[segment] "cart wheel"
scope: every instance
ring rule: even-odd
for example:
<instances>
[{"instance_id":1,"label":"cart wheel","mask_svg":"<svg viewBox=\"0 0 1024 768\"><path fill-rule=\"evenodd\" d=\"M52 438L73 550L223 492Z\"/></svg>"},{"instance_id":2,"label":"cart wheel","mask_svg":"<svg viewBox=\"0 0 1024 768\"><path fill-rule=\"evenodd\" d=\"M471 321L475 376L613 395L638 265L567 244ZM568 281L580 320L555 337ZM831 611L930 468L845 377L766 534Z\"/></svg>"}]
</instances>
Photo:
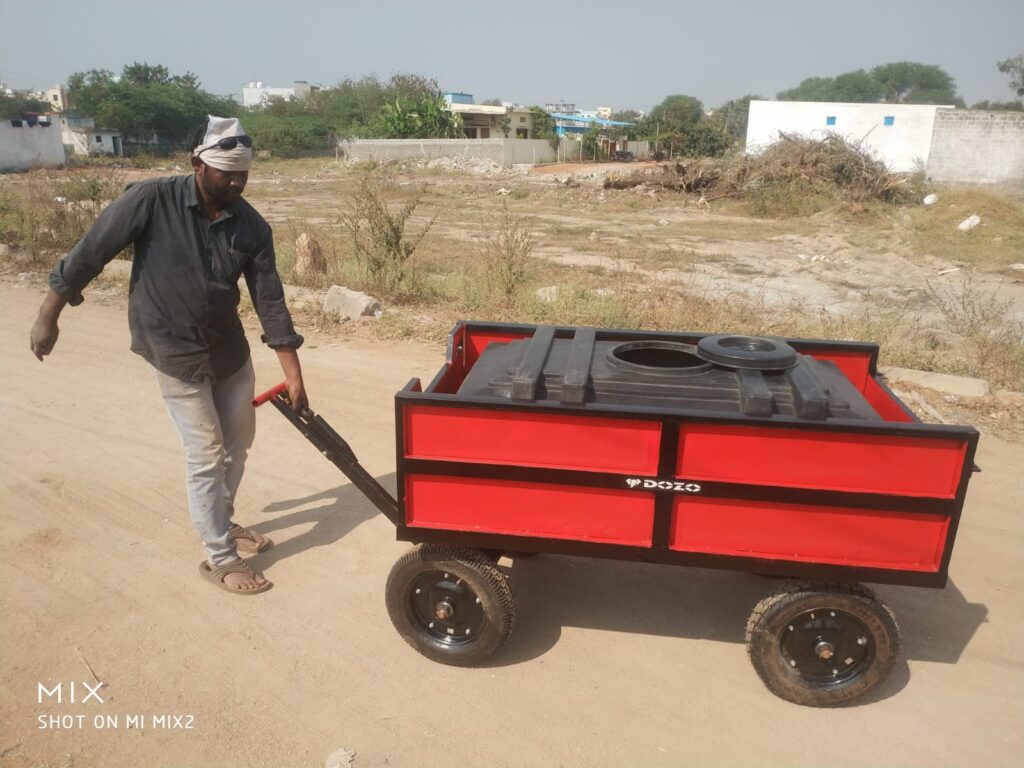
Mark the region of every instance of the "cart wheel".
<instances>
[{"instance_id":1,"label":"cart wheel","mask_svg":"<svg viewBox=\"0 0 1024 768\"><path fill-rule=\"evenodd\" d=\"M478 550L431 544L416 546L400 558L391 569L386 588L386 602L390 617L399 634L418 651L432 660L451 665L470 666L481 662L499 649L510 635L514 620L514 603L506 577L487 556Z\"/></svg>"},{"instance_id":2,"label":"cart wheel","mask_svg":"<svg viewBox=\"0 0 1024 768\"><path fill-rule=\"evenodd\" d=\"M746 630L746 646L755 670L772 693L796 704L822 707L846 704L864 695L884 681L893 668L899 652L900 634L893 613L869 589L859 584L832 582L794 582L759 602L750 616Z\"/></svg>"}]
</instances>

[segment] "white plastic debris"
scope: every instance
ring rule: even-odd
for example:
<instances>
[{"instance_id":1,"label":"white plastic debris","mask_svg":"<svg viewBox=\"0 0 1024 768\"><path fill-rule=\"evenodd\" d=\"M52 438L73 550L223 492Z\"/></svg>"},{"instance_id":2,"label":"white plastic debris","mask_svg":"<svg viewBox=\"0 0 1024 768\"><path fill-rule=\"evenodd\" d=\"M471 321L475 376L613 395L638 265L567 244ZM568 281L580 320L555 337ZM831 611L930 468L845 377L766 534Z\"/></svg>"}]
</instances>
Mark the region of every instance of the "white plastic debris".
<instances>
[{"instance_id":1,"label":"white plastic debris","mask_svg":"<svg viewBox=\"0 0 1024 768\"><path fill-rule=\"evenodd\" d=\"M977 227L981 221L978 215L974 214L961 222L958 226L958 230L965 232Z\"/></svg>"},{"instance_id":2,"label":"white plastic debris","mask_svg":"<svg viewBox=\"0 0 1024 768\"><path fill-rule=\"evenodd\" d=\"M497 190L497 194L503 196L507 196L511 194L511 190L503 187Z\"/></svg>"},{"instance_id":3,"label":"white plastic debris","mask_svg":"<svg viewBox=\"0 0 1024 768\"><path fill-rule=\"evenodd\" d=\"M929 206L933 205L937 203L939 199L937 194L932 193L924 197L922 201L925 206Z\"/></svg>"},{"instance_id":4,"label":"white plastic debris","mask_svg":"<svg viewBox=\"0 0 1024 768\"><path fill-rule=\"evenodd\" d=\"M1019 262L1008 265L1010 269L1018 271L1024 271L1024 263Z\"/></svg>"}]
</instances>

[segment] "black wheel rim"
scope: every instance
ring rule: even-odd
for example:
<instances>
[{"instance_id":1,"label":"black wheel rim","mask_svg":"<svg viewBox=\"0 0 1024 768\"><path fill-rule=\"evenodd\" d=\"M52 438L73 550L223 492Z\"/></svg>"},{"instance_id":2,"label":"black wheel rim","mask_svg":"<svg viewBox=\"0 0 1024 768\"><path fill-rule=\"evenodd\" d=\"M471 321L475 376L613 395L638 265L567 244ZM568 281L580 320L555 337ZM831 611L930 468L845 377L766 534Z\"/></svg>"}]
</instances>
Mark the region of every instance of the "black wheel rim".
<instances>
[{"instance_id":1,"label":"black wheel rim","mask_svg":"<svg viewBox=\"0 0 1024 768\"><path fill-rule=\"evenodd\" d=\"M420 630L438 642L452 646L471 644L479 636L485 621L485 616L481 599L468 585L465 581L449 571L438 570L420 573L410 584L408 598L411 617Z\"/></svg>"},{"instance_id":2,"label":"black wheel rim","mask_svg":"<svg viewBox=\"0 0 1024 768\"><path fill-rule=\"evenodd\" d=\"M867 626L857 617L844 611L828 608L818 608L797 614L783 627L780 639L780 652L785 666L809 684L818 687L839 687L850 683L866 672L875 657L875 643Z\"/></svg>"}]
</instances>

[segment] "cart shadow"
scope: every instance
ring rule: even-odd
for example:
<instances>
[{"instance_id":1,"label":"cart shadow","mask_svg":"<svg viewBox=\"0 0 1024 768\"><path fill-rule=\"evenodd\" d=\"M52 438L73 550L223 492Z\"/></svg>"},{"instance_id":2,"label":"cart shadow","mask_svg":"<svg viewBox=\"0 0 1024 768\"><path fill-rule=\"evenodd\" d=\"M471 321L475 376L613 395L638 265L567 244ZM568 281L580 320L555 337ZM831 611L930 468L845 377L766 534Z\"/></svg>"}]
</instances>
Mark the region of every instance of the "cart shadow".
<instances>
[{"instance_id":1,"label":"cart shadow","mask_svg":"<svg viewBox=\"0 0 1024 768\"><path fill-rule=\"evenodd\" d=\"M495 666L514 665L543 655L558 642L563 627L591 628L600 630L743 644L746 621L756 603L780 586L781 582L744 573L560 556L545 556L515 561L508 570L517 602L516 629L504 650L492 660ZM897 587L878 587L879 595L894 611L902 631L904 659L955 664L981 624L986 621L987 606L969 602L952 581L943 590ZM903 687L911 674L903 660L875 695L884 698Z\"/></svg>"},{"instance_id":2,"label":"cart shadow","mask_svg":"<svg viewBox=\"0 0 1024 768\"><path fill-rule=\"evenodd\" d=\"M273 547L257 556L257 566L262 569L268 569L277 562L314 548L332 545L340 540L361 524L381 514L354 485L346 484L301 498L279 500L266 505L260 512L265 515L277 515L273 518L246 526L255 532L266 535L295 526L312 526L297 536L282 542L275 542ZM396 474L391 473L377 479L390 493L394 493Z\"/></svg>"}]
</instances>

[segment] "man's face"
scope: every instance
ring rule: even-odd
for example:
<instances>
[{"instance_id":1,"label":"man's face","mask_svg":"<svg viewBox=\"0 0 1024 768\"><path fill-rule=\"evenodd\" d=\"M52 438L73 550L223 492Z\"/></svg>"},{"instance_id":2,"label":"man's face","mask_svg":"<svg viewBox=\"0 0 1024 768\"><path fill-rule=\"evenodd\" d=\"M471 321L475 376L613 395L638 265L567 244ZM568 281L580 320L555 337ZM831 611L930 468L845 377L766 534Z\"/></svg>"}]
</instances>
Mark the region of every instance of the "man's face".
<instances>
[{"instance_id":1,"label":"man's face","mask_svg":"<svg viewBox=\"0 0 1024 768\"><path fill-rule=\"evenodd\" d=\"M201 188L205 198L214 205L223 206L233 203L239 199L246 185L248 178L248 171L223 171L203 163L200 159L194 158L194 164L197 183Z\"/></svg>"}]
</instances>

